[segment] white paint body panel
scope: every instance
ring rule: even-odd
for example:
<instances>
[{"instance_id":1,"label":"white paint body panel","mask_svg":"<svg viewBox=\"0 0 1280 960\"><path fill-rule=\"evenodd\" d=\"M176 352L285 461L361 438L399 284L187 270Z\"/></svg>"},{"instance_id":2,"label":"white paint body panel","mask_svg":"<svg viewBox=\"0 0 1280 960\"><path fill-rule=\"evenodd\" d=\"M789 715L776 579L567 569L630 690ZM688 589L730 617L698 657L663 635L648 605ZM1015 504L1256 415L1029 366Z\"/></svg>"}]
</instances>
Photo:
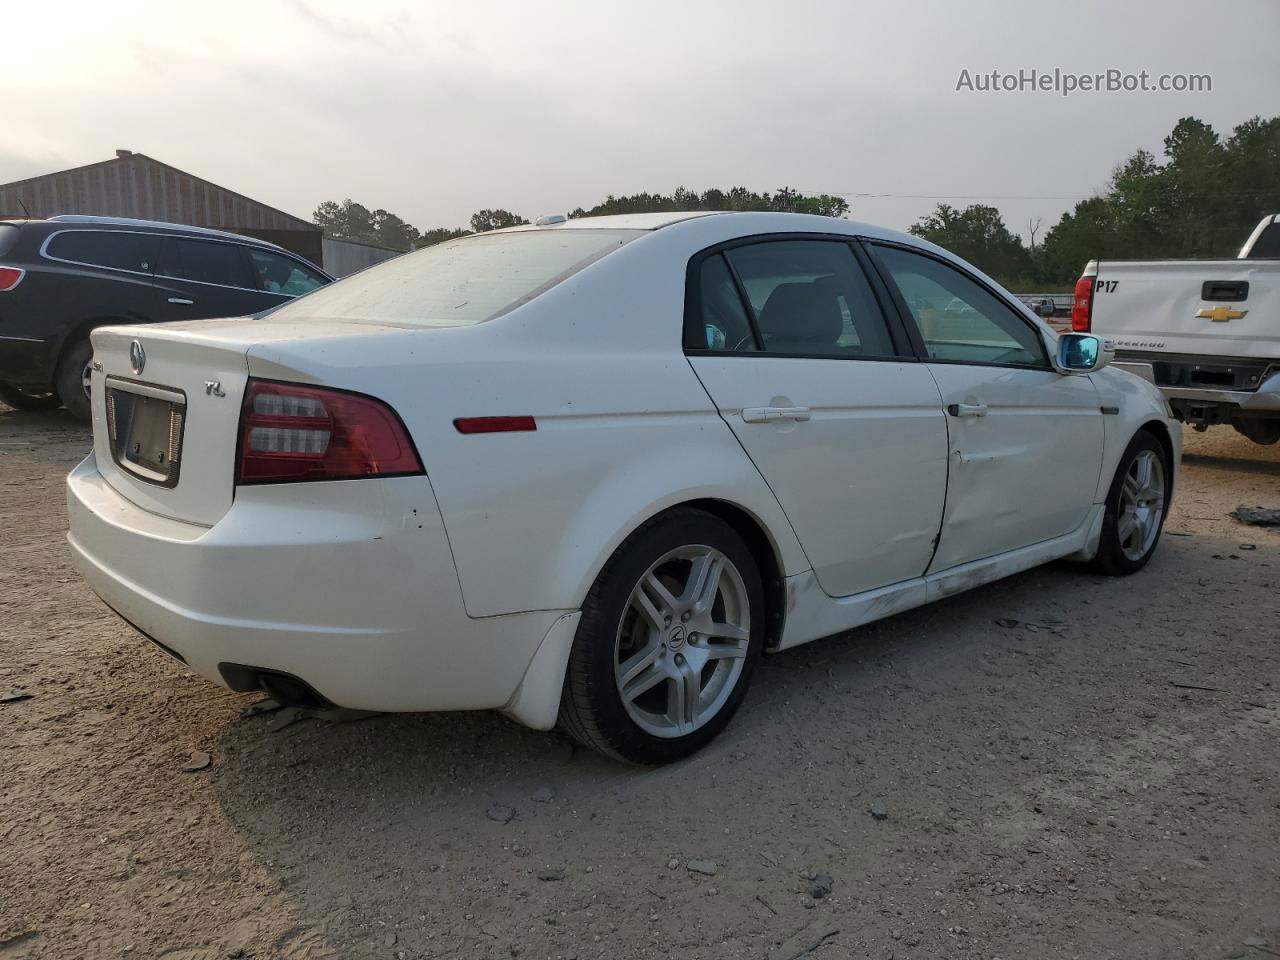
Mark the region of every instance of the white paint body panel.
<instances>
[{"instance_id":1,"label":"white paint body panel","mask_svg":"<svg viewBox=\"0 0 1280 960\"><path fill-rule=\"evenodd\" d=\"M1023 443L985 474L991 498L1023 499L1026 525L1002 524L1004 553L945 571L929 556L947 504L948 420L934 374L922 363L830 361L830 375L799 374L776 389L747 359L686 358L682 349L685 271L691 255L728 239L767 233L820 232L932 245L866 225L785 213L605 218L523 230L575 230L593 226L650 231L502 316L470 326L434 329L300 318L307 298L267 318L97 330L93 339L104 369L93 377L96 450L68 479L69 537L79 568L96 591L126 618L216 681L219 663L238 663L296 674L337 705L380 710L499 709L534 727L553 725L580 606L609 555L643 522L673 505L707 499L736 507L765 535L788 599L780 645L809 641L1060 555L1087 555L1102 500L1123 447L1143 423L1170 424L1155 388L1119 371L1052 380L1037 396L1047 407L1088 395L1121 411L1102 419L1102 437L1066 416L1061 445ZM239 408L249 376L328 386L376 396L398 411L424 463L425 476L235 488L232 478ZM136 481L113 466L103 438L102 377L129 376L127 346L136 337L149 353L145 380L185 390L190 407L179 486L170 491ZM732 412L783 395L814 408L810 423L747 431ZM463 436L452 426L455 417L534 415L536 432ZM957 525L952 562L991 550ZM220 379L226 397L204 395L206 379ZM377 277L378 266L341 283ZM1052 349L1055 334L1035 320ZM985 449L962 439L960 451Z\"/></svg>"},{"instance_id":2,"label":"white paint body panel","mask_svg":"<svg viewBox=\"0 0 1280 960\"><path fill-rule=\"evenodd\" d=\"M922 575L929 565L940 525L947 484L947 428L936 383L922 363L868 360L706 356L690 358L693 367L741 443L772 489L793 527L824 591L832 596L846 596ZM742 410L753 406L796 407L809 407L808 421L744 422Z\"/></svg>"},{"instance_id":3,"label":"white paint body panel","mask_svg":"<svg viewBox=\"0 0 1280 960\"><path fill-rule=\"evenodd\" d=\"M1115 342L1117 351L1214 357L1273 358L1280 362L1280 260L1233 260L1099 261L1090 332ZM1248 281L1248 299L1236 302L1202 300L1202 286L1207 281ZM1245 312L1242 317L1219 321L1197 316L1199 311L1221 306Z\"/></svg>"},{"instance_id":4,"label":"white paint body panel","mask_svg":"<svg viewBox=\"0 0 1280 960\"><path fill-rule=\"evenodd\" d=\"M950 434L950 471L941 536L930 573L1062 536L1077 528L1094 502L1103 448L1103 419L1096 389L1087 377L1063 376L1051 371L930 363L925 365L939 385L943 404L985 405L987 413L980 417L947 417Z\"/></svg>"}]
</instances>

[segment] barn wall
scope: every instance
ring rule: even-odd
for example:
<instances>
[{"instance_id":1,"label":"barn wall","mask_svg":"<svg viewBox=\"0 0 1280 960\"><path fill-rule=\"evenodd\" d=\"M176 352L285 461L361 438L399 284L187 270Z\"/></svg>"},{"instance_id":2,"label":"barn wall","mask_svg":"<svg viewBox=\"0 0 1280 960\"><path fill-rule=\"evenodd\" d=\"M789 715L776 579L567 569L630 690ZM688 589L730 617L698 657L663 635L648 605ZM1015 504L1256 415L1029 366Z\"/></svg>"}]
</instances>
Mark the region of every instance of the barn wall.
<instances>
[{"instance_id":1,"label":"barn wall","mask_svg":"<svg viewBox=\"0 0 1280 960\"><path fill-rule=\"evenodd\" d=\"M0 185L0 217L23 217L23 203L35 219L62 214L78 214L149 219L243 232L259 230L320 232L318 226L140 154L119 151L116 159Z\"/></svg>"}]
</instances>

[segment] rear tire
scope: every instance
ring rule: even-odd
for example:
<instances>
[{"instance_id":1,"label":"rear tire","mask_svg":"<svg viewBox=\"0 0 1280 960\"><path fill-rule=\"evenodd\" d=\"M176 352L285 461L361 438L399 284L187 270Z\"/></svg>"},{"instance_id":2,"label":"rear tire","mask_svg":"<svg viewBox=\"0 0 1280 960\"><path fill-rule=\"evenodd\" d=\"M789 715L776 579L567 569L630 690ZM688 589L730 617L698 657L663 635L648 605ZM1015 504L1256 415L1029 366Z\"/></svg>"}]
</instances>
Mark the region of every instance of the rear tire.
<instances>
[{"instance_id":1,"label":"rear tire","mask_svg":"<svg viewBox=\"0 0 1280 960\"><path fill-rule=\"evenodd\" d=\"M91 422L91 410L88 386L93 352L91 343L87 337L72 344L65 352L58 366L55 383L61 402L75 419L86 424Z\"/></svg>"},{"instance_id":2,"label":"rear tire","mask_svg":"<svg viewBox=\"0 0 1280 960\"><path fill-rule=\"evenodd\" d=\"M742 701L763 645L765 630L764 592L759 570L748 546L733 528L717 517L692 508L676 508L645 523L617 548L588 593L569 660L559 718L562 729L579 742L613 758L636 764L657 764L675 761L703 747L726 726Z\"/></svg>"},{"instance_id":3,"label":"rear tire","mask_svg":"<svg viewBox=\"0 0 1280 960\"><path fill-rule=\"evenodd\" d=\"M1239 433L1256 444L1269 445L1277 443L1280 439L1280 420L1248 418L1231 421L1233 428Z\"/></svg>"},{"instance_id":4,"label":"rear tire","mask_svg":"<svg viewBox=\"0 0 1280 960\"><path fill-rule=\"evenodd\" d=\"M0 400L15 409L27 411L43 411L55 409L61 405L61 401L56 393L31 393L4 383L0 383Z\"/></svg>"},{"instance_id":5,"label":"rear tire","mask_svg":"<svg viewBox=\"0 0 1280 960\"><path fill-rule=\"evenodd\" d=\"M1126 576L1137 572L1145 566L1158 545L1166 514L1170 487L1171 469L1165 449L1151 432L1143 429L1134 436L1121 459L1108 494L1098 553L1093 561L1095 569L1109 576Z\"/></svg>"}]
</instances>

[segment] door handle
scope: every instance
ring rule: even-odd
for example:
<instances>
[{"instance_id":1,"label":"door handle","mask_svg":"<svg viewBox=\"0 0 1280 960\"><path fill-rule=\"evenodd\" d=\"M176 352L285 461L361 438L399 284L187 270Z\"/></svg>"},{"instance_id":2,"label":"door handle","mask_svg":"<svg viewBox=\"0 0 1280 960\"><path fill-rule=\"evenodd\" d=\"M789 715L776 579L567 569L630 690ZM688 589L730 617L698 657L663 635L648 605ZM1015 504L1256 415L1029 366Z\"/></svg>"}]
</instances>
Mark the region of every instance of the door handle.
<instances>
[{"instance_id":1,"label":"door handle","mask_svg":"<svg viewBox=\"0 0 1280 960\"><path fill-rule=\"evenodd\" d=\"M965 403L953 403L947 406L947 413L953 417L964 418L968 418L985 417L988 412L988 406L984 403L977 403L973 404Z\"/></svg>"},{"instance_id":2,"label":"door handle","mask_svg":"<svg viewBox=\"0 0 1280 960\"><path fill-rule=\"evenodd\" d=\"M742 410L742 419L749 423L762 423L783 420L806 421L810 420L810 408L806 406L772 407L747 407Z\"/></svg>"},{"instance_id":3,"label":"door handle","mask_svg":"<svg viewBox=\"0 0 1280 960\"><path fill-rule=\"evenodd\" d=\"M171 304L180 305L192 305L193 301L190 299L175 297L169 297L167 302Z\"/></svg>"}]
</instances>

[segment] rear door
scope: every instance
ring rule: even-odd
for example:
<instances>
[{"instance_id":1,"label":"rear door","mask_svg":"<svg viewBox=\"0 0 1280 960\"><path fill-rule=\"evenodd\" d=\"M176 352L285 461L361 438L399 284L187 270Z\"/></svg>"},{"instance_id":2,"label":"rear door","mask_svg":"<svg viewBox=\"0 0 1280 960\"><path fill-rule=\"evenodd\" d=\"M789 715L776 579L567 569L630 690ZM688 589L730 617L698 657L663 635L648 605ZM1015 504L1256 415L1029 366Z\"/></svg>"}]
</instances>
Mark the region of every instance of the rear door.
<instances>
[{"instance_id":1,"label":"rear door","mask_svg":"<svg viewBox=\"0 0 1280 960\"><path fill-rule=\"evenodd\" d=\"M243 245L231 241L173 236L165 236L154 284L159 302L158 315L165 320L188 320L249 315L278 304L281 298L263 295Z\"/></svg>"},{"instance_id":2,"label":"rear door","mask_svg":"<svg viewBox=\"0 0 1280 960\"><path fill-rule=\"evenodd\" d=\"M1103 442L1102 414L1097 391L1088 377L1060 375L1051 367L1040 328L984 283L949 262L912 248L874 244L868 246L909 324L909 330L943 397L950 437L950 471L941 536L931 570L936 571L1061 536L1076 530L1089 514L1099 475Z\"/></svg>"},{"instance_id":3,"label":"rear door","mask_svg":"<svg viewBox=\"0 0 1280 960\"><path fill-rule=\"evenodd\" d=\"M844 239L788 236L752 239L706 251L691 261L688 280L685 344L690 363L725 419L772 489L790 521L825 593L845 596L921 576L928 566L940 524L946 484L947 435L937 386L923 365L909 356L903 332L892 328L852 245Z\"/></svg>"}]
</instances>

